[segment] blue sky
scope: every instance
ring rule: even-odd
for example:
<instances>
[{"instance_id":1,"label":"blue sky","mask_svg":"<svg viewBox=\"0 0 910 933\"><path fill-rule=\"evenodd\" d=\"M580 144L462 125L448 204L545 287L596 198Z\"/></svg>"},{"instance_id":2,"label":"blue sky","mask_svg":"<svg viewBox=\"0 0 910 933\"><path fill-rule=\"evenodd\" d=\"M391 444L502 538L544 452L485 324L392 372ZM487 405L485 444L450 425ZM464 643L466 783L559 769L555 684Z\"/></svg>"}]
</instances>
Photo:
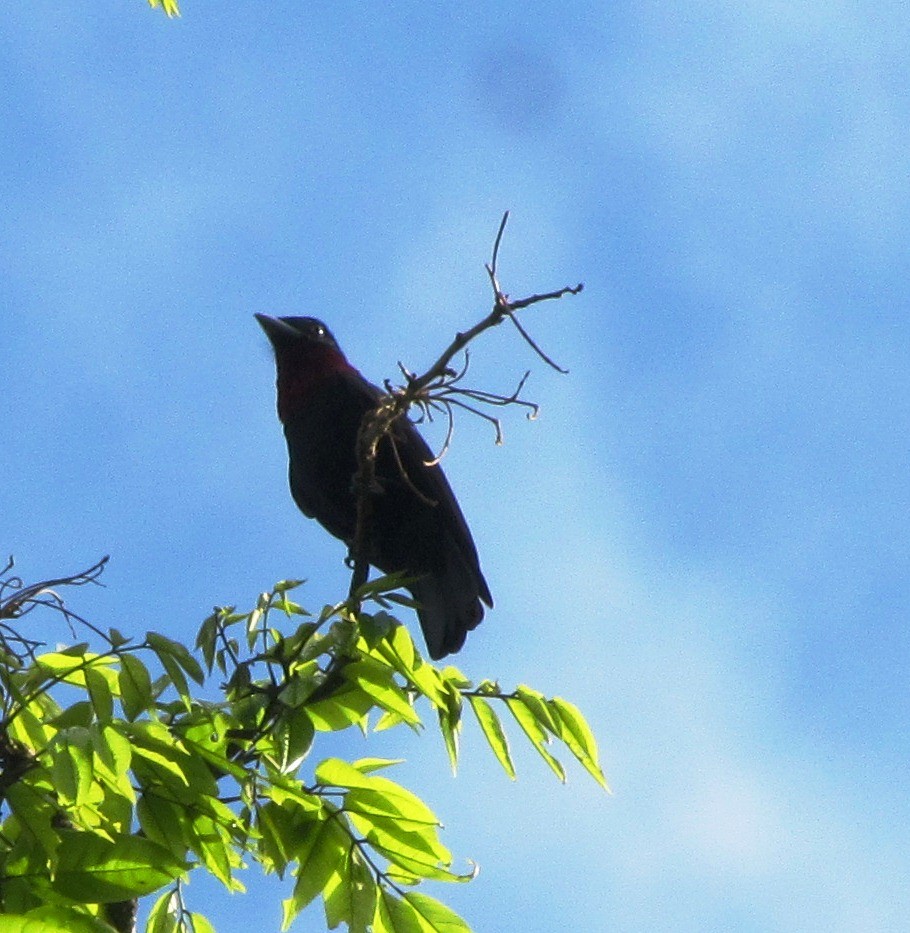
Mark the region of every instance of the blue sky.
<instances>
[{"instance_id":1,"label":"blue sky","mask_svg":"<svg viewBox=\"0 0 910 933\"><path fill-rule=\"evenodd\" d=\"M501 449L483 424L460 421L446 467L472 527L497 605L457 661L470 676L526 683L575 701L590 717L615 794L606 798L578 768L561 787L532 752L518 751L520 781L508 782L469 727L459 777L450 778L440 741L402 739L408 762L398 775L436 808L453 852L482 866L474 884L438 891L480 931L888 931L904 929L910 912L908 692L910 304L905 245L910 231L910 16L902 3L847 2L460 4L213 5L184 0L182 20L168 21L138 0L61 4L39 0L5 10L0 51L0 144L3 424L0 545L31 580L82 568L110 552L107 589L77 594L80 610L135 634L152 628L189 640L214 603L248 603L279 577L308 577L304 601L315 609L344 592L343 548L295 510L286 489L284 444L274 415L273 364L253 312L322 316L354 362L373 380L426 367L454 333L484 314L490 300L483 265L503 209L513 211L501 259L502 283L514 296L585 280L583 296L530 310L524 321L570 376L543 367L505 327L473 351L476 384L504 392L530 367L528 394L544 406L538 422L507 416ZM257 881L243 898L194 882L188 894L226 930L278 929L280 889ZM396 753L352 738L325 753ZM303 915L298 929L319 929L319 913Z\"/></svg>"}]
</instances>

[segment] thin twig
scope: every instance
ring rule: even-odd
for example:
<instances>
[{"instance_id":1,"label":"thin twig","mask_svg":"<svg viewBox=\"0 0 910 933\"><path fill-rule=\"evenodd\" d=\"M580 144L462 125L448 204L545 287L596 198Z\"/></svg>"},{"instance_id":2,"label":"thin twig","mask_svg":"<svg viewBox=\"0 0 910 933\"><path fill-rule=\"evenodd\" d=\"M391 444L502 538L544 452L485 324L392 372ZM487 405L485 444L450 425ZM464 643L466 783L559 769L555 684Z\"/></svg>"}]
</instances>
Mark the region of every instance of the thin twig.
<instances>
[{"instance_id":1,"label":"thin twig","mask_svg":"<svg viewBox=\"0 0 910 933\"><path fill-rule=\"evenodd\" d=\"M390 434L394 422L416 404L428 420L432 420L432 406L441 405L449 421L446 437L441 453L427 464L434 467L448 449L454 428L453 406L457 406L489 421L495 426L497 443L503 442L499 420L465 401L469 399L484 405L519 405L530 409L529 418L536 417L538 406L519 397L527 376L527 372L512 396L502 396L480 390L465 389L458 384L467 371L469 363L466 347L482 333L510 318L522 337L542 360L561 373L568 372L553 361L538 345L514 316L516 311L542 302L580 293L582 284L511 301L498 282L499 254L510 213L506 211L501 219L493 245L491 260L485 267L494 293L493 307L487 315L466 331L457 333L447 348L422 375L415 375L399 362L399 368L405 380L404 387L394 388L386 381L386 393L364 417L360 426L357 443L357 471L354 478L357 500L355 533L349 545L349 558L353 564L349 597L354 611L360 611L356 594L367 581L369 570L368 548L369 526L372 519L372 496L376 483L376 460L381 439ZM465 350L465 364L459 373L450 366L453 357ZM395 459L406 482L414 488L404 469L393 441Z\"/></svg>"}]
</instances>

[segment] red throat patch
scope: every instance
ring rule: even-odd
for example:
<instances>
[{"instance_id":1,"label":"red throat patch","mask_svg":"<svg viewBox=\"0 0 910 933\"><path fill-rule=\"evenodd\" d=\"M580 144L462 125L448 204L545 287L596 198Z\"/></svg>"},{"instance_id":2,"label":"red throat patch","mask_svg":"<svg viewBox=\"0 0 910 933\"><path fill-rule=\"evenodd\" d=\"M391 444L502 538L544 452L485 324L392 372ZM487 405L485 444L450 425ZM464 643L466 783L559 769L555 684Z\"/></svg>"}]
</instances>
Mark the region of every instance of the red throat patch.
<instances>
[{"instance_id":1,"label":"red throat patch","mask_svg":"<svg viewBox=\"0 0 910 933\"><path fill-rule=\"evenodd\" d=\"M280 350L276 352L277 371L277 407L279 420L284 424L298 406L305 404L316 387L326 379L339 374L356 372L341 352L328 347L310 347L302 349Z\"/></svg>"}]
</instances>

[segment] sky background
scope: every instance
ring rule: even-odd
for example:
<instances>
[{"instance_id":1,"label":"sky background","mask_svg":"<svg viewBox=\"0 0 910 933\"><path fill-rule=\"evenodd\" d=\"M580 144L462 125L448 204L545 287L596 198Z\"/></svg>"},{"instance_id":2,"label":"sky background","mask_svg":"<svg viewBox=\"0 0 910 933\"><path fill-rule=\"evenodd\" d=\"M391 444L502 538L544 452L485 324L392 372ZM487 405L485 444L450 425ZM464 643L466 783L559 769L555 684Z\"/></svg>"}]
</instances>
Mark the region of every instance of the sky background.
<instances>
[{"instance_id":1,"label":"sky background","mask_svg":"<svg viewBox=\"0 0 910 933\"><path fill-rule=\"evenodd\" d=\"M507 326L483 338L472 351L474 384L505 393L529 367L528 395L544 406L536 423L507 412L503 448L483 423L461 420L445 467L470 522L496 605L456 661L470 677L528 684L578 703L597 735L614 796L607 796L576 766L563 787L512 729L520 780L508 781L469 722L459 776L452 779L437 735L391 747L347 736L325 754L405 754L395 778L423 795L445 823L445 844L482 868L472 885L429 890L486 931L903 931L910 916L909 455L910 355L910 11L898 2L487 3L214 4L183 0L183 19L170 21L138 0L7 4L0 29L0 275L4 296L0 313L0 549L30 581L76 571L111 553L105 589L71 594L74 609L134 635L151 628L189 641L214 604L249 605L278 578L308 577L300 599L315 610L347 591L342 546L295 510L286 487L286 452L275 414L273 359L252 314L311 314L325 319L354 363L373 381L427 367L455 333L485 315L491 298L484 268L502 211L513 211L499 262L503 287L515 296L585 281L584 295L529 309L523 321L570 375L549 371ZM279 928L282 885L253 880L245 897L194 880L187 897L224 931ZM321 929L320 908L302 915L295 930Z\"/></svg>"}]
</instances>

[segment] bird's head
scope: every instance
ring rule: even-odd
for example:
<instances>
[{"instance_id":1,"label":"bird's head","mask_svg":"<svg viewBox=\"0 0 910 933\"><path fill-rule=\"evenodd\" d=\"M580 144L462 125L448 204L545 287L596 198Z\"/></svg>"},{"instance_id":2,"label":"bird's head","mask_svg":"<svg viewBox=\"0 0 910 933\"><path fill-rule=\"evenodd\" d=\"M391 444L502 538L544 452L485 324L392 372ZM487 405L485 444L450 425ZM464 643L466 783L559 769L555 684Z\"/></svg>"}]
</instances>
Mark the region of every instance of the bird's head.
<instances>
[{"instance_id":1,"label":"bird's head","mask_svg":"<svg viewBox=\"0 0 910 933\"><path fill-rule=\"evenodd\" d=\"M323 322L311 317L273 317L263 314L255 314L256 318L268 337L276 352L301 354L312 353L317 355L327 349L342 356L341 351L334 337Z\"/></svg>"},{"instance_id":2,"label":"bird's head","mask_svg":"<svg viewBox=\"0 0 910 933\"><path fill-rule=\"evenodd\" d=\"M275 354L278 377L278 412L280 420L284 423L297 405L305 403L308 396L320 382L339 373L355 373L329 329L320 320L310 317L273 317L257 313L255 317L269 339Z\"/></svg>"}]
</instances>

